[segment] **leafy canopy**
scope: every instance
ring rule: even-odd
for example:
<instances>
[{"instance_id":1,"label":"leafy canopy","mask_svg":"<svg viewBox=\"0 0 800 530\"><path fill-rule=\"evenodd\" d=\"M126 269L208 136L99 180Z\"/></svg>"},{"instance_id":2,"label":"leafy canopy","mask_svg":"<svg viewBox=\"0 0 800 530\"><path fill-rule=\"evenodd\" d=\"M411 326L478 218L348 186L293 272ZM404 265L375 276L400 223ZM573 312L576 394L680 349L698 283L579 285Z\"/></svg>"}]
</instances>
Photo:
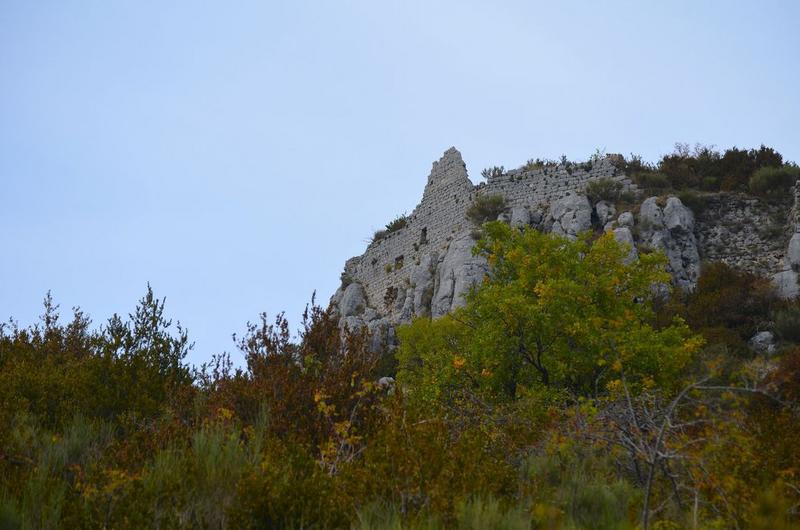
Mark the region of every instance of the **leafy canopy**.
<instances>
[{"instance_id":1,"label":"leafy canopy","mask_svg":"<svg viewBox=\"0 0 800 530\"><path fill-rule=\"evenodd\" d=\"M487 257L491 270L490 277L467 296L466 306L438 320L419 319L399 329L399 378L411 394L424 401L436 401L466 389L493 401L513 400L534 391L567 391L580 396L596 396L619 386L623 373L632 388L674 384L678 374L702 343L679 318L658 329L654 323L653 301L660 290L655 287L670 281L662 254L646 254L631 262L625 259L629 251L608 233L591 243L587 238L571 241L529 229L520 232L502 222L486 223L483 237L473 251Z\"/></svg>"}]
</instances>

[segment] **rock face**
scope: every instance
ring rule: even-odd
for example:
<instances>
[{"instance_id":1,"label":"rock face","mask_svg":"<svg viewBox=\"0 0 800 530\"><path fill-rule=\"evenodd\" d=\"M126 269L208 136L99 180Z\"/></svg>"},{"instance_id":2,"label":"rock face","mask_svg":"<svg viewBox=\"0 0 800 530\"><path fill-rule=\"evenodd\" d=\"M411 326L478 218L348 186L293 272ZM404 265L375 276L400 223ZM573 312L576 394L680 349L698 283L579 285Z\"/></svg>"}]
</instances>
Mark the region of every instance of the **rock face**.
<instances>
[{"instance_id":1,"label":"rock face","mask_svg":"<svg viewBox=\"0 0 800 530\"><path fill-rule=\"evenodd\" d=\"M488 272L488 265L482 257L472 255L472 249L476 241L467 234L451 242L447 251L437 268L435 292L432 299L431 313L432 317L439 317L464 304L464 297L472 286L481 281Z\"/></svg>"},{"instance_id":2,"label":"rock face","mask_svg":"<svg viewBox=\"0 0 800 530\"><path fill-rule=\"evenodd\" d=\"M343 317L355 316L363 313L367 306L364 288L360 283L350 283L344 290L338 304L340 315Z\"/></svg>"},{"instance_id":3,"label":"rock face","mask_svg":"<svg viewBox=\"0 0 800 530\"><path fill-rule=\"evenodd\" d=\"M800 289L798 273L791 269L776 273L772 278L780 297L784 299L792 299L800 296Z\"/></svg>"},{"instance_id":4,"label":"rock face","mask_svg":"<svg viewBox=\"0 0 800 530\"><path fill-rule=\"evenodd\" d=\"M511 225L517 227L522 227L527 226L531 224L531 216L529 211L526 207L518 206L511 209L510 223Z\"/></svg>"},{"instance_id":5,"label":"rock face","mask_svg":"<svg viewBox=\"0 0 800 530\"><path fill-rule=\"evenodd\" d=\"M630 212L624 212L619 215L617 220L617 224L621 227L625 227L632 228L634 227L634 215Z\"/></svg>"},{"instance_id":6,"label":"rock face","mask_svg":"<svg viewBox=\"0 0 800 530\"><path fill-rule=\"evenodd\" d=\"M624 261L627 265L638 259L638 253L633 235L630 228L623 226L613 230L614 238L618 242L631 248L628 253Z\"/></svg>"},{"instance_id":7,"label":"rock face","mask_svg":"<svg viewBox=\"0 0 800 530\"><path fill-rule=\"evenodd\" d=\"M642 203L640 211L640 232L642 241L664 252L668 259L668 269L672 273L675 284L688 291L695 289L700 272L700 258L694 233L695 224L693 212L688 208L676 197L668 198L663 208L659 206L657 197L652 197L647 199Z\"/></svg>"},{"instance_id":8,"label":"rock face","mask_svg":"<svg viewBox=\"0 0 800 530\"><path fill-rule=\"evenodd\" d=\"M595 205L595 211L600 225L605 225L613 219L616 214L616 209L614 205L606 201L602 200Z\"/></svg>"},{"instance_id":9,"label":"rock face","mask_svg":"<svg viewBox=\"0 0 800 530\"><path fill-rule=\"evenodd\" d=\"M571 239L575 239L578 233L591 229L592 213L592 207L587 197L583 195L572 194L554 201L551 205L550 216L552 220L552 232L559 235L563 235Z\"/></svg>"},{"instance_id":10,"label":"rock face","mask_svg":"<svg viewBox=\"0 0 800 530\"><path fill-rule=\"evenodd\" d=\"M431 312L431 304L433 300L438 263L438 254L432 253L422 257L419 264L415 269L411 277L411 285L413 289L413 313L418 316L430 316Z\"/></svg>"},{"instance_id":11,"label":"rock face","mask_svg":"<svg viewBox=\"0 0 800 530\"><path fill-rule=\"evenodd\" d=\"M795 232L792 236L788 244L786 256L787 265L795 271L800 271L800 232Z\"/></svg>"}]
</instances>

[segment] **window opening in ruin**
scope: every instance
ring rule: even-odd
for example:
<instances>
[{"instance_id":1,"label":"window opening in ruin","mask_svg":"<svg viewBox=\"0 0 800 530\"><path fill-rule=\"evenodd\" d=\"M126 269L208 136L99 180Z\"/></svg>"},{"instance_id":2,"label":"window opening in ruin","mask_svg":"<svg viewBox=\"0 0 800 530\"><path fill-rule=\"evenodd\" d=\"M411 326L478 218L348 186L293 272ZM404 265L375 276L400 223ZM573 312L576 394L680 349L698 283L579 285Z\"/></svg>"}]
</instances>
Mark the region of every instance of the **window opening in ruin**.
<instances>
[{"instance_id":1,"label":"window opening in ruin","mask_svg":"<svg viewBox=\"0 0 800 530\"><path fill-rule=\"evenodd\" d=\"M427 234L427 228L425 227L421 229L420 240L420 244L426 244L428 243Z\"/></svg>"}]
</instances>

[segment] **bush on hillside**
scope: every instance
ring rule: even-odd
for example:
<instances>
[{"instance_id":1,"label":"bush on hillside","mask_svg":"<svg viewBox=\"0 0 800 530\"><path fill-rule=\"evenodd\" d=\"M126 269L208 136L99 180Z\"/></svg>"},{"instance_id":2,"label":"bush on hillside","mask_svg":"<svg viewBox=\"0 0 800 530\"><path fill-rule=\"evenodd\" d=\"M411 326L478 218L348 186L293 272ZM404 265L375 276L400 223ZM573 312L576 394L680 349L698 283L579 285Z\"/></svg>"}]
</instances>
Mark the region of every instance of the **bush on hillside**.
<instances>
[{"instance_id":1,"label":"bush on hillside","mask_svg":"<svg viewBox=\"0 0 800 530\"><path fill-rule=\"evenodd\" d=\"M661 191L670 189L672 185L668 176L659 172L641 172L633 175L633 178L637 185L647 191Z\"/></svg>"},{"instance_id":2,"label":"bush on hillside","mask_svg":"<svg viewBox=\"0 0 800 530\"><path fill-rule=\"evenodd\" d=\"M623 187L622 183L610 178L601 178L590 182L586 187L585 192L587 196L593 204L601 200L604 200L613 203L619 200Z\"/></svg>"},{"instance_id":3,"label":"bush on hillside","mask_svg":"<svg viewBox=\"0 0 800 530\"><path fill-rule=\"evenodd\" d=\"M494 178L501 176L505 171L503 166L495 166L490 168L486 168L481 171L481 176L488 181Z\"/></svg>"},{"instance_id":4,"label":"bush on hillside","mask_svg":"<svg viewBox=\"0 0 800 530\"><path fill-rule=\"evenodd\" d=\"M704 267L695 290L688 298L687 311L687 321L695 329L699 330L721 327L736 332L742 340L746 341L758 331L764 329L770 321L771 310L778 302L777 295L770 281L752 274L734 269L724 263L716 262Z\"/></svg>"},{"instance_id":5,"label":"bush on hillside","mask_svg":"<svg viewBox=\"0 0 800 530\"><path fill-rule=\"evenodd\" d=\"M399 215L393 220L386 225L384 229L380 229L375 232L370 242L370 244L380 241L392 233L404 228L408 225L408 216L404 214L403 215Z\"/></svg>"},{"instance_id":6,"label":"bush on hillside","mask_svg":"<svg viewBox=\"0 0 800 530\"><path fill-rule=\"evenodd\" d=\"M800 306L796 306L783 309L776 312L774 318L774 329L778 337L783 340L796 343L800 343Z\"/></svg>"},{"instance_id":7,"label":"bush on hillside","mask_svg":"<svg viewBox=\"0 0 800 530\"><path fill-rule=\"evenodd\" d=\"M756 171L749 180L749 188L752 193L763 196L777 196L787 192L800 178L800 168L796 165L787 165L780 167L765 167Z\"/></svg>"},{"instance_id":8,"label":"bush on hillside","mask_svg":"<svg viewBox=\"0 0 800 530\"><path fill-rule=\"evenodd\" d=\"M466 214L467 218L476 225L480 225L488 221L496 220L499 215L505 210L506 206L504 196L496 194L497 195L480 195L476 197L472 205L467 209Z\"/></svg>"}]
</instances>

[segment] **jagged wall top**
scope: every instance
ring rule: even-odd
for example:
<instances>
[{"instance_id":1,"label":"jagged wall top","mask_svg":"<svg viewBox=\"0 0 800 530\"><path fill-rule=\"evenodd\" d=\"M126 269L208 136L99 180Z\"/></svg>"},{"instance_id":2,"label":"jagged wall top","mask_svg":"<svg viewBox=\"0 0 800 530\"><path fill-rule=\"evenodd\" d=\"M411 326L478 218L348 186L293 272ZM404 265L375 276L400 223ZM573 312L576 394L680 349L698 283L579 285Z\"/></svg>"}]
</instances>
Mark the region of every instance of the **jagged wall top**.
<instances>
[{"instance_id":1,"label":"jagged wall top","mask_svg":"<svg viewBox=\"0 0 800 530\"><path fill-rule=\"evenodd\" d=\"M429 189L446 186L451 183L473 186L468 178L466 167L461 154L455 147L450 147L439 160L433 162L431 171L428 177L425 193L429 193Z\"/></svg>"}]
</instances>

